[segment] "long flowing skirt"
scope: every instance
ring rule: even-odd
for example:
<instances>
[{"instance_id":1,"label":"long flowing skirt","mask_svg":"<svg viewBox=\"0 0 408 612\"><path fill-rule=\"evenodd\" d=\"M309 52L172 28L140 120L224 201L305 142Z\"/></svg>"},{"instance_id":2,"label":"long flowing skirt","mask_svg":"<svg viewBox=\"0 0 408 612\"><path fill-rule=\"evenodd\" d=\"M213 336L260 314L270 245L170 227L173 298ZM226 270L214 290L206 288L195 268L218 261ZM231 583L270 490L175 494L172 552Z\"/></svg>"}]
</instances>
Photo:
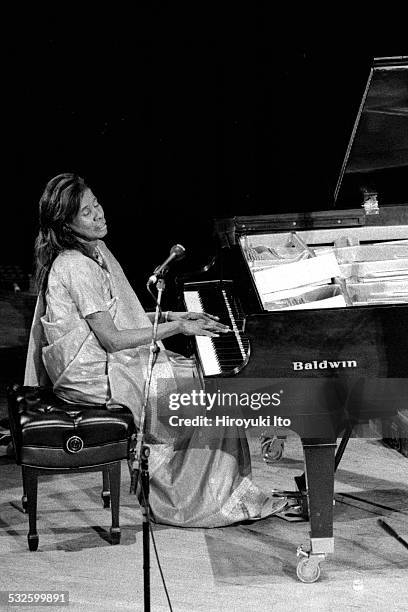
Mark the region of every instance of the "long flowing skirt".
<instances>
[{"instance_id":1,"label":"long flowing skirt","mask_svg":"<svg viewBox=\"0 0 408 612\"><path fill-rule=\"evenodd\" d=\"M264 518L284 508L285 501L267 495L252 482L250 452L245 430L234 426L202 427L177 427L176 438L170 443L150 445L149 469L150 477L150 491L149 498L154 520L159 523L187 527L219 527L247 520ZM182 359L171 361L176 377L180 381L192 376L197 380L197 373Z\"/></svg>"}]
</instances>

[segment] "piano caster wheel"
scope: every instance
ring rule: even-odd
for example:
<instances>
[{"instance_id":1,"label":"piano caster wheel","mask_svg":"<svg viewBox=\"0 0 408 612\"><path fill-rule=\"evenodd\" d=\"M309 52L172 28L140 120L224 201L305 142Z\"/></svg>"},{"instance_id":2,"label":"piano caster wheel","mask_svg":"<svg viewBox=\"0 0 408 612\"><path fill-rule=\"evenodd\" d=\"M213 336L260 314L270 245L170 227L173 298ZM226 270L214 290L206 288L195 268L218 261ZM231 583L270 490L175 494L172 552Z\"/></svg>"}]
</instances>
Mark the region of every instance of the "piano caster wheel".
<instances>
[{"instance_id":1,"label":"piano caster wheel","mask_svg":"<svg viewBox=\"0 0 408 612\"><path fill-rule=\"evenodd\" d=\"M325 559L325 555L321 554L313 554L306 552L299 546L297 553L298 558L299 557L296 570L299 580L305 583L312 583L316 582L319 578L321 573L320 562Z\"/></svg>"},{"instance_id":2,"label":"piano caster wheel","mask_svg":"<svg viewBox=\"0 0 408 612\"><path fill-rule=\"evenodd\" d=\"M121 537L121 533L120 528L111 528L110 531L111 539L111 543L112 545L116 545L120 544Z\"/></svg>"},{"instance_id":3,"label":"piano caster wheel","mask_svg":"<svg viewBox=\"0 0 408 612\"><path fill-rule=\"evenodd\" d=\"M104 492L104 491L101 493L101 497L103 502L103 509L110 508L110 492Z\"/></svg>"},{"instance_id":4,"label":"piano caster wheel","mask_svg":"<svg viewBox=\"0 0 408 612\"><path fill-rule=\"evenodd\" d=\"M36 534L28 534L27 538L28 540L28 546L30 551L35 551L38 549L39 539L38 535Z\"/></svg>"},{"instance_id":5,"label":"piano caster wheel","mask_svg":"<svg viewBox=\"0 0 408 612\"><path fill-rule=\"evenodd\" d=\"M27 513L28 509L27 495L23 495L21 500L22 506L24 513Z\"/></svg>"},{"instance_id":6,"label":"piano caster wheel","mask_svg":"<svg viewBox=\"0 0 408 612\"><path fill-rule=\"evenodd\" d=\"M280 461L283 455L284 447L284 439L275 436L271 438L261 438L261 451L263 460L268 464L273 463Z\"/></svg>"}]
</instances>

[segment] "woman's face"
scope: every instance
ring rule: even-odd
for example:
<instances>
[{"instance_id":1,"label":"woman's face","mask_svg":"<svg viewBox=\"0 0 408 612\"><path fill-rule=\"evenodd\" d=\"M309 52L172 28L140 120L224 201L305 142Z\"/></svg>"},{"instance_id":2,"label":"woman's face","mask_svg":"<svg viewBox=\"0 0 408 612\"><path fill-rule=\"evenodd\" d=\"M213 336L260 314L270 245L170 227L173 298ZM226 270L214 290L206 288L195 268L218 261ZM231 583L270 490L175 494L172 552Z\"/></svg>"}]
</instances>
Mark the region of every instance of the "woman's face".
<instances>
[{"instance_id":1,"label":"woman's face","mask_svg":"<svg viewBox=\"0 0 408 612\"><path fill-rule=\"evenodd\" d=\"M107 232L107 228L102 207L98 202L91 190L88 187L84 192L82 196L79 210L77 214L69 225L76 234L88 242L93 242L106 236Z\"/></svg>"}]
</instances>

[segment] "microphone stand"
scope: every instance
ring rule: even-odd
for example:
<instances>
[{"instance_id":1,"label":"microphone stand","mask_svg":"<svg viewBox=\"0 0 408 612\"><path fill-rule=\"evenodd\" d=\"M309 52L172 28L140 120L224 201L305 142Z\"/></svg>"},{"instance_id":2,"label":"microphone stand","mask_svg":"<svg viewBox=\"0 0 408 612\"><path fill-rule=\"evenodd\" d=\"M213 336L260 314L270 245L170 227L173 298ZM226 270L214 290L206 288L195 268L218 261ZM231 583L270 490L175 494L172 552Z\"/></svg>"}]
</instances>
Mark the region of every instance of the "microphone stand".
<instances>
[{"instance_id":1,"label":"microphone stand","mask_svg":"<svg viewBox=\"0 0 408 612\"><path fill-rule=\"evenodd\" d=\"M144 612L150 612L150 519L149 496L149 474L148 459L151 449L145 444L146 426L146 415L153 369L160 351L157 341L157 333L161 310L161 299L165 286L164 277L165 269L160 273L155 273L157 280L157 291L156 306L147 372L145 384L140 424L139 430L132 438L134 445L130 450L129 464L131 475L130 493L138 494L143 518L142 532L143 536L143 567L144 589ZM150 281L147 286L150 293Z\"/></svg>"}]
</instances>

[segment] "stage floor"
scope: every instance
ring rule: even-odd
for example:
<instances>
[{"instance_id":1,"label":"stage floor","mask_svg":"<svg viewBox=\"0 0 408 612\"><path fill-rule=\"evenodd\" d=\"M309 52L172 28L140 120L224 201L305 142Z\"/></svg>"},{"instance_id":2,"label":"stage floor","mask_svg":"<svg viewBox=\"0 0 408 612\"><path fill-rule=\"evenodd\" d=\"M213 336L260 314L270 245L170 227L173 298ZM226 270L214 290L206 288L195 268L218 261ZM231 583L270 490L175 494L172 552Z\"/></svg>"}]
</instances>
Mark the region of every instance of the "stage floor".
<instances>
[{"instance_id":1,"label":"stage floor","mask_svg":"<svg viewBox=\"0 0 408 612\"><path fill-rule=\"evenodd\" d=\"M250 524L216 529L183 529L161 526L154 527L157 549L174 611L241 611L356 610L408 610L408 550L381 529L377 521L381 515L403 538L408 539L408 460L375 440L351 439L336 477L335 533L335 553L322 564L322 575L318 583L304 585L296 578L296 547L308 539L308 524L304 522L288 522L277 516ZM122 541L118 547L109 544L110 511L101 508L101 475L93 473L67 476L41 477L39 487L38 512L39 550L29 553L27 546L28 517L22 512L20 470L11 459L4 456L0 458L0 590L69 591L70 610L86 611L143 610L143 581L141 515L135 497L129 495L129 475L125 461L122 469L121 514ZM303 466L300 439L291 433L286 441L284 457L279 463L267 465L261 460L259 442L253 435L250 439L254 479L262 488L294 489L293 476L301 473ZM154 612L168 609L153 549L151 545L151 605Z\"/></svg>"}]
</instances>

